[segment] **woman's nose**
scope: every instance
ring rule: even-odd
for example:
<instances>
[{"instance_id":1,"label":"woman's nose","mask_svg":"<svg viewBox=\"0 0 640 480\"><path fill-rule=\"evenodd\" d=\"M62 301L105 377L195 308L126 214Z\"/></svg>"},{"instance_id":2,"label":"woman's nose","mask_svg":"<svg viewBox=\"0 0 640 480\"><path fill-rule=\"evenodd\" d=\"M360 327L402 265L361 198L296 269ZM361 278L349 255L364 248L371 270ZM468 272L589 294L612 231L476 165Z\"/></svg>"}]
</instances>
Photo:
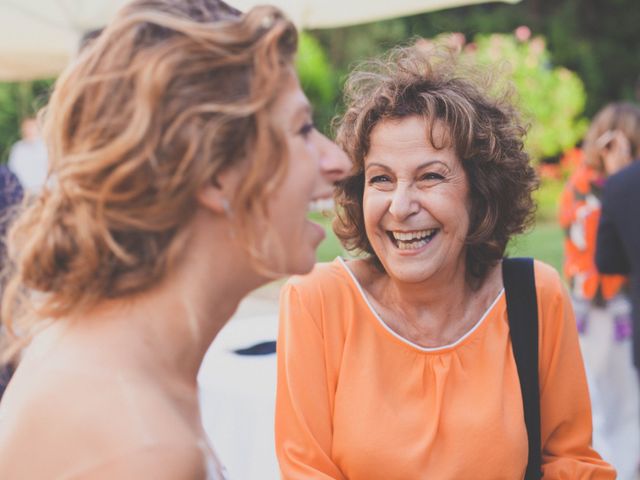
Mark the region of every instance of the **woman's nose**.
<instances>
[{"instance_id":1,"label":"woman's nose","mask_svg":"<svg viewBox=\"0 0 640 480\"><path fill-rule=\"evenodd\" d=\"M319 148L320 160L320 172L326 181L333 184L342 179L348 174L352 164L345 152L336 144L324 135L321 136Z\"/></svg>"},{"instance_id":2,"label":"woman's nose","mask_svg":"<svg viewBox=\"0 0 640 480\"><path fill-rule=\"evenodd\" d=\"M401 220L406 218L411 215L418 212L420 206L413 196L413 191L411 185L406 185L402 183L399 183L391 194L392 195L388 211L394 217Z\"/></svg>"}]
</instances>

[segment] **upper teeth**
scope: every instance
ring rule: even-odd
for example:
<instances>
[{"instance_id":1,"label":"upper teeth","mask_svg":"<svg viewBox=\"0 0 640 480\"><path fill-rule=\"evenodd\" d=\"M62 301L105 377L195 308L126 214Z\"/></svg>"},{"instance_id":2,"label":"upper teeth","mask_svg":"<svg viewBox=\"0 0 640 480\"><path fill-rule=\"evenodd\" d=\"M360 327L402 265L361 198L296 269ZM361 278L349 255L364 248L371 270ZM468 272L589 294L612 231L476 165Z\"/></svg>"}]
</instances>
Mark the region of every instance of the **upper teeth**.
<instances>
[{"instance_id":1,"label":"upper teeth","mask_svg":"<svg viewBox=\"0 0 640 480\"><path fill-rule=\"evenodd\" d=\"M430 236L435 233L436 229L428 229L424 230L409 232L392 232L395 239L401 241L410 241L414 239L419 239Z\"/></svg>"},{"instance_id":2,"label":"upper teeth","mask_svg":"<svg viewBox=\"0 0 640 480\"><path fill-rule=\"evenodd\" d=\"M334 200L331 198L326 198L322 199L318 199L310 202L308 207L309 211L315 211L319 212L326 211L333 211L334 207Z\"/></svg>"}]
</instances>

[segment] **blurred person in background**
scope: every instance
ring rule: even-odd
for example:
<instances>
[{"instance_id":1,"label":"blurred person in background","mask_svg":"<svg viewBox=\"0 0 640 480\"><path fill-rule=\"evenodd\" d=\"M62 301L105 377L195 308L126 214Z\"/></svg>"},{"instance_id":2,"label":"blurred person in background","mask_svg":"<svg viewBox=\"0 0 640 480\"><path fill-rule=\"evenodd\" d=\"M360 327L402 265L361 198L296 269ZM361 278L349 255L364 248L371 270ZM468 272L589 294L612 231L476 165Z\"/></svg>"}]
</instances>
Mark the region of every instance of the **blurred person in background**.
<instances>
[{"instance_id":1,"label":"blurred person in background","mask_svg":"<svg viewBox=\"0 0 640 480\"><path fill-rule=\"evenodd\" d=\"M491 80L478 78L452 56L412 47L397 49L387 58L352 71L346 85L347 110L340 123L337 137L355 166L337 190L338 217L333 227L347 249L364 253L364 257L318 265L309 276L292 278L282 289L278 349L278 384L276 406L276 445L283 478L372 480L525 478L574 479L613 479L616 473L591 447L591 409L571 304L557 271L536 261L527 279L538 306L538 343L531 339L539 358L532 368L539 374L534 388L540 415L538 445L529 442L519 371L513 352L510 326L508 315L502 262L509 239L526 228L534 210L532 192L537 186L536 175L523 148L524 129L508 97L493 97ZM536 448L541 463L532 468L531 458Z\"/></svg>"},{"instance_id":2,"label":"blurred person in background","mask_svg":"<svg viewBox=\"0 0 640 480\"><path fill-rule=\"evenodd\" d=\"M27 193L38 193L44 185L46 181L48 169L48 162L46 146L40 134L40 130L36 118L32 117L26 117L21 124L21 132L22 138L12 146L9 157L8 163L9 167L17 176L24 189Z\"/></svg>"},{"instance_id":3,"label":"blurred person in background","mask_svg":"<svg viewBox=\"0 0 640 480\"><path fill-rule=\"evenodd\" d=\"M300 87L292 63L298 42L295 27L274 7L256 7L244 15L219 0L140 0L129 3L59 78L45 114L44 134L51 156L51 180L12 226L9 243L9 280L3 299L2 321L12 340L3 350L6 357L23 349L20 362L0 404L0 478L220 479L226 475L202 430L196 377L206 349L248 292L282 275L308 273L315 261L315 251L324 234L322 227L306 220L309 206L331 197L334 182L342 177L350 165L344 152L314 128L311 107Z\"/></svg>"},{"instance_id":4,"label":"blurred person in background","mask_svg":"<svg viewBox=\"0 0 640 480\"><path fill-rule=\"evenodd\" d=\"M582 161L569 178L560 198L559 218L561 226L565 229L564 274L569 283L594 403L595 426L594 443L601 453L616 466L620 479L634 478L640 449L639 417L637 384L631 361L632 327L627 275L601 273L596 266L596 242L603 190L607 178L624 166L630 159L613 158L608 153L615 135L620 135L627 139L629 149L637 153L640 146L640 108L630 103L613 103L606 106L596 114L584 139Z\"/></svg>"},{"instance_id":5,"label":"blurred person in background","mask_svg":"<svg viewBox=\"0 0 640 480\"><path fill-rule=\"evenodd\" d=\"M22 139L14 145L10 154L10 162L14 164L14 168L30 183L30 193L37 193L43 186L46 180L48 166L46 148L40 136L38 124L35 117L29 117L24 119L21 125ZM23 198L23 191L20 181L7 165L0 165L0 179L3 197L1 209L4 214L0 228L0 233L2 240L2 265L4 265L4 258L7 228L10 223L10 218L15 212L12 207L18 204ZM0 366L0 400L14 371L14 365L12 361ZM79 52L101 33L101 29L89 31L82 36L79 46Z\"/></svg>"},{"instance_id":6,"label":"blurred person in background","mask_svg":"<svg viewBox=\"0 0 640 480\"><path fill-rule=\"evenodd\" d=\"M21 183L17 177L6 164L0 164L0 266L4 266L6 259L6 236L8 228L14 215L17 211L17 207L23 199L24 192Z\"/></svg>"},{"instance_id":7,"label":"blurred person in background","mask_svg":"<svg viewBox=\"0 0 640 480\"><path fill-rule=\"evenodd\" d=\"M629 106L628 109L635 108L634 129L629 132L628 125L629 121L624 122L620 119L610 126L608 141L601 146L601 154L604 162L611 171L611 175L606 181L602 197L602 212L598 228L596 252L596 265L603 274L617 274L628 275L630 279L633 326L633 362L636 368L636 373L640 372L640 160L640 116L638 108ZM636 421L630 428L635 428L635 439L631 439L631 445L635 445L635 450L630 450L630 460L635 459L639 468L640 445L639 430L640 422ZM638 387L634 393L638 399ZM636 401L636 409L640 406Z\"/></svg>"},{"instance_id":8,"label":"blurred person in background","mask_svg":"<svg viewBox=\"0 0 640 480\"><path fill-rule=\"evenodd\" d=\"M18 179L12 171L4 164L0 164L0 269L5 263L6 250L5 246L7 229L16 210L15 207L19 204L23 197L23 189ZM2 397L5 389L12 375L14 367L12 363L0 365L0 400ZM0 278L0 292L2 291L3 279ZM0 326L0 338L2 335L2 330Z\"/></svg>"}]
</instances>

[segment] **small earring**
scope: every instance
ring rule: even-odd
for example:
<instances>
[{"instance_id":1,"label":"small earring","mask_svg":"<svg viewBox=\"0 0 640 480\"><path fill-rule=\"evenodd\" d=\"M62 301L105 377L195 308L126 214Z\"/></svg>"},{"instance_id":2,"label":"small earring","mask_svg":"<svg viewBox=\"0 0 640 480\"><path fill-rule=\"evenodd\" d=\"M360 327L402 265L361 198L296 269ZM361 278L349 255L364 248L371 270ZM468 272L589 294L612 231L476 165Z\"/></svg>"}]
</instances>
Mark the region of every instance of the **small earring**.
<instances>
[{"instance_id":1,"label":"small earring","mask_svg":"<svg viewBox=\"0 0 640 480\"><path fill-rule=\"evenodd\" d=\"M231 239L235 239L236 235L235 234L234 224L233 226L234 221L231 207L229 202L226 198L222 198L222 207L226 217L229 220L230 224L229 235Z\"/></svg>"},{"instance_id":2,"label":"small earring","mask_svg":"<svg viewBox=\"0 0 640 480\"><path fill-rule=\"evenodd\" d=\"M231 217L232 215L231 207L228 200L225 198L223 198L222 201L222 206L225 213L228 217Z\"/></svg>"}]
</instances>

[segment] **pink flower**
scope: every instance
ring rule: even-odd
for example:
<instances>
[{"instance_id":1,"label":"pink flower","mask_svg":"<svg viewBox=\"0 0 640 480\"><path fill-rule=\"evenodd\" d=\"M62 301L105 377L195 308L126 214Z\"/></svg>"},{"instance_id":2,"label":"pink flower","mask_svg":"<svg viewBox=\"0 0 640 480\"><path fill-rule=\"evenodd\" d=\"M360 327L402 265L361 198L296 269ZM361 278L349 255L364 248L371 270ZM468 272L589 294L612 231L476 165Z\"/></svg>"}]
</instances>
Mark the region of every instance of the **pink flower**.
<instances>
[{"instance_id":1,"label":"pink flower","mask_svg":"<svg viewBox=\"0 0 640 480\"><path fill-rule=\"evenodd\" d=\"M517 27L514 32L516 39L521 42L525 42L530 39L531 35L531 31L530 28L524 25L520 25L522 26Z\"/></svg>"}]
</instances>

